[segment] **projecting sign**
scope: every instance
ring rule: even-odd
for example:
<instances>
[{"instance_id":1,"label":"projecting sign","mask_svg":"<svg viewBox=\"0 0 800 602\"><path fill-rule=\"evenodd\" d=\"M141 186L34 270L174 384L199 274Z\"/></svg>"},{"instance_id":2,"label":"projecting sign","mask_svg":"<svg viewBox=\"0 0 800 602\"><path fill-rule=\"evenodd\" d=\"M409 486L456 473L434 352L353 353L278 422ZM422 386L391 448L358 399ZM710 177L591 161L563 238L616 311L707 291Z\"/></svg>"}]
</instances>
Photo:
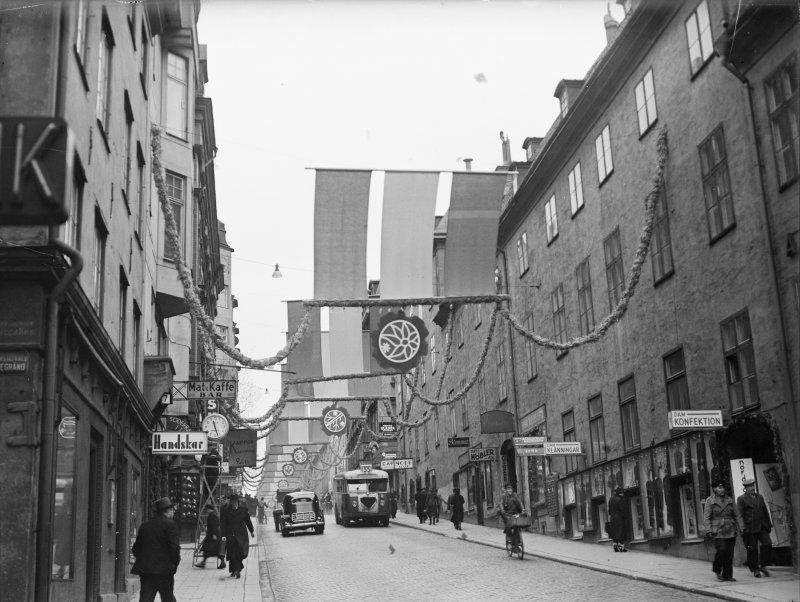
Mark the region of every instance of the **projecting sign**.
<instances>
[{"instance_id":1,"label":"projecting sign","mask_svg":"<svg viewBox=\"0 0 800 602\"><path fill-rule=\"evenodd\" d=\"M255 467L257 463L257 431L250 429L235 429L229 431L226 438L227 452L226 457L229 462L231 467Z\"/></svg>"},{"instance_id":2,"label":"projecting sign","mask_svg":"<svg viewBox=\"0 0 800 602\"><path fill-rule=\"evenodd\" d=\"M723 428L722 410L681 410L679 411L669 411L669 429L711 430Z\"/></svg>"},{"instance_id":3,"label":"projecting sign","mask_svg":"<svg viewBox=\"0 0 800 602\"><path fill-rule=\"evenodd\" d=\"M528 437L514 437L513 442L516 447L527 446L540 445L544 444L546 438L542 436L530 436Z\"/></svg>"},{"instance_id":4,"label":"projecting sign","mask_svg":"<svg viewBox=\"0 0 800 602\"><path fill-rule=\"evenodd\" d=\"M469 447L470 444L469 437L447 437L447 444L448 448L459 447Z\"/></svg>"},{"instance_id":5,"label":"projecting sign","mask_svg":"<svg viewBox=\"0 0 800 602\"><path fill-rule=\"evenodd\" d=\"M395 459L381 460L380 465L381 470L404 469L408 469L413 468L413 458L402 458L400 459Z\"/></svg>"},{"instance_id":6,"label":"projecting sign","mask_svg":"<svg viewBox=\"0 0 800 602\"><path fill-rule=\"evenodd\" d=\"M391 422L379 422L379 428L381 435L389 437L396 435L397 431L397 427L395 423Z\"/></svg>"},{"instance_id":7,"label":"projecting sign","mask_svg":"<svg viewBox=\"0 0 800 602\"><path fill-rule=\"evenodd\" d=\"M471 462L484 461L496 461L496 448L471 448L469 451L469 459Z\"/></svg>"},{"instance_id":8,"label":"projecting sign","mask_svg":"<svg viewBox=\"0 0 800 602\"><path fill-rule=\"evenodd\" d=\"M582 454L581 446L581 442L546 442L544 445L544 451L545 455L578 455Z\"/></svg>"},{"instance_id":9,"label":"projecting sign","mask_svg":"<svg viewBox=\"0 0 800 602\"><path fill-rule=\"evenodd\" d=\"M206 432L193 432L166 431L162 432L157 432L152 434L152 454L197 455L208 453L208 441Z\"/></svg>"},{"instance_id":10,"label":"projecting sign","mask_svg":"<svg viewBox=\"0 0 800 602\"><path fill-rule=\"evenodd\" d=\"M513 440L515 451L517 456L542 456L545 454L544 445L546 441L546 437L540 436L530 436L528 437L514 437Z\"/></svg>"}]
</instances>

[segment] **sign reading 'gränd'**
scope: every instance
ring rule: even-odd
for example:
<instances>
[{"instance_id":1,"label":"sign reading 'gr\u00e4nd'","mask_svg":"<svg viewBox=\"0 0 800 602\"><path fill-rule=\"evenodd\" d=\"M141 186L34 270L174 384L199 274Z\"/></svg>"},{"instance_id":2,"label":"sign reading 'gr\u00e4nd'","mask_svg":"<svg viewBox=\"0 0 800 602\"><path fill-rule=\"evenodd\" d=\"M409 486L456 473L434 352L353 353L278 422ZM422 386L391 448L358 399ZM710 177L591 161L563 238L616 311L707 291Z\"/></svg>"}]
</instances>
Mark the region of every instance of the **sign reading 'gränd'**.
<instances>
[{"instance_id":1,"label":"sign reading 'gr\u00e4nd'","mask_svg":"<svg viewBox=\"0 0 800 602\"><path fill-rule=\"evenodd\" d=\"M173 431L169 432L157 432L152 434L152 454L192 455L205 454L208 450L208 441L206 432L188 432Z\"/></svg>"}]
</instances>

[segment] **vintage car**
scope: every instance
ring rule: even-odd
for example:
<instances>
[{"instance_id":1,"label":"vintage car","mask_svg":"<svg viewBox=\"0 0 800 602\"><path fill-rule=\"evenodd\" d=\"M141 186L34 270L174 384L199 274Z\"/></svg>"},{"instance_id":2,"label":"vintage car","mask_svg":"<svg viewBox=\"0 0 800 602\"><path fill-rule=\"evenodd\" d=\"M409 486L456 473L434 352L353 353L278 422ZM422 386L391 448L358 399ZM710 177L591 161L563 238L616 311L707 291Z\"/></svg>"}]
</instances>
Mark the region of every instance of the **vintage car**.
<instances>
[{"instance_id":1,"label":"vintage car","mask_svg":"<svg viewBox=\"0 0 800 602\"><path fill-rule=\"evenodd\" d=\"M322 534L325 526L325 518L317 494L313 492L300 490L285 494L282 501L282 513L279 521L281 536L288 537L291 532L299 530L313 529L315 533Z\"/></svg>"},{"instance_id":2,"label":"vintage car","mask_svg":"<svg viewBox=\"0 0 800 602\"><path fill-rule=\"evenodd\" d=\"M300 488L296 487L291 489L278 489L276 493L276 506L273 512L273 518L275 530L280 532L280 520L283 510L282 502L286 494L300 491Z\"/></svg>"}]
</instances>

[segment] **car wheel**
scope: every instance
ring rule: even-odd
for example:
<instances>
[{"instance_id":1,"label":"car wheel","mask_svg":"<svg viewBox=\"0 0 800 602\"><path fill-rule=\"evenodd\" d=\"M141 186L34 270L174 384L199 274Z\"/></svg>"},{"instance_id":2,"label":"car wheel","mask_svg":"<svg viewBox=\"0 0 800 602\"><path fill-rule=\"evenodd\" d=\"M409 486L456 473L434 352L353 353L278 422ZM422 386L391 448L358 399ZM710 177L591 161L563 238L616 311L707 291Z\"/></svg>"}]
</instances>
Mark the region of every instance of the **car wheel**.
<instances>
[{"instance_id":1,"label":"car wheel","mask_svg":"<svg viewBox=\"0 0 800 602\"><path fill-rule=\"evenodd\" d=\"M288 529L283 529L282 528L281 533L283 537L288 537L290 533L290 530Z\"/></svg>"},{"instance_id":2,"label":"car wheel","mask_svg":"<svg viewBox=\"0 0 800 602\"><path fill-rule=\"evenodd\" d=\"M324 531L324 526L322 527L315 527L314 530L316 534L322 534Z\"/></svg>"}]
</instances>

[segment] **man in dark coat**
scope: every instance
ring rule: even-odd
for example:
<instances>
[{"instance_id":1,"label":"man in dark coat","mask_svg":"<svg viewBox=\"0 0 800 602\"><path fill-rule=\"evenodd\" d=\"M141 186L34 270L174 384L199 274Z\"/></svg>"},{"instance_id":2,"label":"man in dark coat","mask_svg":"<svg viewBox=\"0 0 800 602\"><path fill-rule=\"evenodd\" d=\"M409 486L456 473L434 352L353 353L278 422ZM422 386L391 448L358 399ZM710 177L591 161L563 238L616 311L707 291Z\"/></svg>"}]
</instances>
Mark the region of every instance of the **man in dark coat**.
<instances>
[{"instance_id":1,"label":"man in dark coat","mask_svg":"<svg viewBox=\"0 0 800 602\"><path fill-rule=\"evenodd\" d=\"M450 519L453 523L456 530L461 530L461 524L463 521L465 500L461 494L459 488L454 488L452 493L447 500L448 507L451 512L451 517Z\"/></svg>"},{"instance_id":2,"label":"man in dark coat","mask_svg":"<svg viewBox=\"0 0 800 602\"><path fill-rule=\"evenodd\" d=\"M174 578L180 559L180 544L178 526L173 520L174 506L167 496L155 501L154 509L157 515L140 526L132 550L136 560L131 572L140 576L141 585L140 602L153 602L157 592L163 602L175 602L174 592Z\"/></svg>"},{"instance_id":3,"label":"man in dark coat","mask_svg":"<svg viewBox=\"0 0 800 602\"><path fill-rule=\"evenodd\" d=\"M219 549L220 535L220 521L218 516L213 507L207 516L206 523L206 534L201 544L201 550L203 554L203 559L194 566L199 568L204 568L208 557L216 557Z\"/></svg>"},{"instance_id":4,"label":"man in dark coat","mask_svg":"<svg viewBox=\"0 0 800 602\"><path fill-rule=\"evenodd\" d=\"M610 499L608 503L608 510L610 519L610 523L608 531L608 536L612 539L615 552L627 552L624 541L626 528L625 521L625 506L624 489L621 487L617 487L614 494Z\"/></svg>"},{"instance_id":5,"label":"man in dark coat","mask_svg":"<svg viewBox=\"0 0 800 602\"><path fill-rule=\"evenodd\" d=\"M247 507L240 503L238 495L234 493L229 496L229 504L221 510L221 534L226 543L226 551L230 574L237 579L241 577L241 571L244 567L242 560L248 556L249 548L249 541L247 533L249 531L250 537L254 537L254 528Z\"/></svg>"},{"instance_id":6,"label":"man in dark coat","mask_svg":"<svg viewBox=\"0 0 800 602\"><path fill-rule=\"evenodd\" d=\"M744 524L742 539L747 551L747 565L755 577L770 576L765 566L772 562L772 544L770 536L772 525L768 510L763 497L755 491L755 479L749 479L744 481L745 494L737 498L737 506Z\"/></svg>"},{"instance_id":7,"label":"man in dark coat","mask_svg":"<svg viewBox=\"0 0 800 602\"><path fill-rule=\"evenodd\" d=\"M421 524L424 524L426 519L427 492L425 488L422 486L414 496L416 506L416 510L418 518Z\"/></svg>"}]
</instances>

